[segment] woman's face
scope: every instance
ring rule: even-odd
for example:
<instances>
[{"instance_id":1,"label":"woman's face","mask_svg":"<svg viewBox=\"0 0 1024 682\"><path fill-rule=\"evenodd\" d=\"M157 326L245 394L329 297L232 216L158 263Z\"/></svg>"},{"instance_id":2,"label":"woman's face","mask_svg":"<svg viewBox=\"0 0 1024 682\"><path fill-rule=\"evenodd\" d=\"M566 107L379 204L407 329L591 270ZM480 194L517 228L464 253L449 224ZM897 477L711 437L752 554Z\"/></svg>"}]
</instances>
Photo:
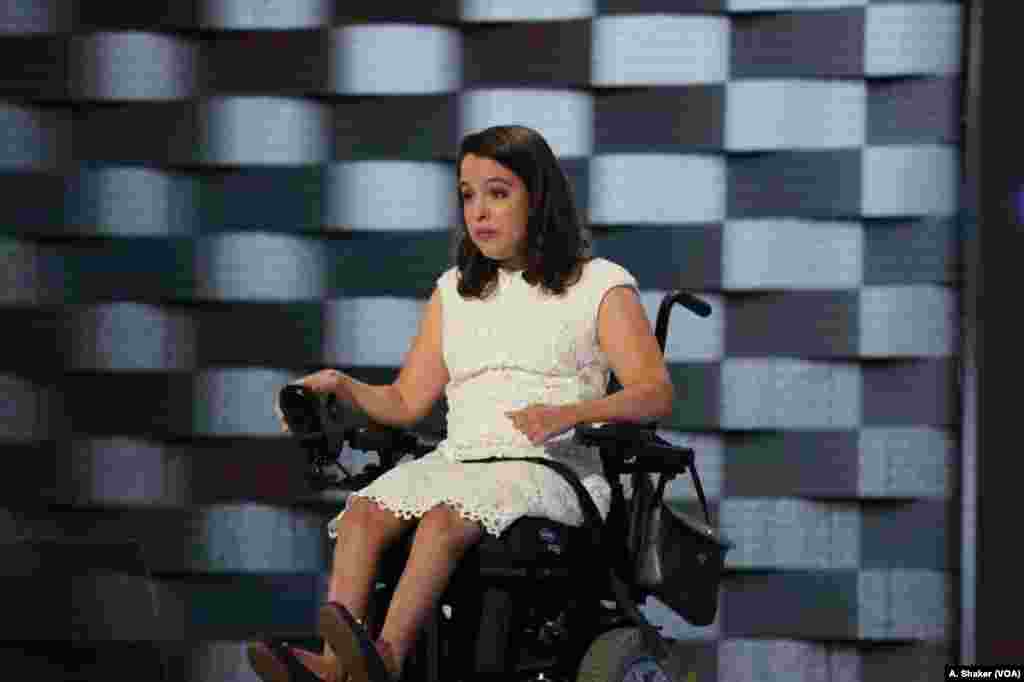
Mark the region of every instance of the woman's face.
<instances>
[{"instance_id":1,"label":"woman's face","mask_svg":"<svg viewBox=\"0 0 1024 682\"><path fill-rule=\"evenodd\" d=\"M486 257L499 261L506 268L518 269L524 267L527 238L527 227L530 214L530 198L524 183L515 173L492 159L468 154L463 159L459 171L459 190L462 196L464 220L471 239Z\"/></svg>"}]
</instances>

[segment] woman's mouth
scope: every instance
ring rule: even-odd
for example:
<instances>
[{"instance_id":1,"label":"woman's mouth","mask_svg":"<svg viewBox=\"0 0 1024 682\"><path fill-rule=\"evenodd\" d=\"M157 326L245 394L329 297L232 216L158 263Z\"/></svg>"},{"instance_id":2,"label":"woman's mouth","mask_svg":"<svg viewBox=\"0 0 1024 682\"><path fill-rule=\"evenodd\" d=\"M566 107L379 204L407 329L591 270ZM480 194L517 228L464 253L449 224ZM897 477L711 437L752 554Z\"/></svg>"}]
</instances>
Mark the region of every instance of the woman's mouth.
<instances>
[{"instance_id":1,"label":"woman's mouth","mask_svg":"<svg viewBox=\"0 0 1024 682\"><path fill-rule=\"evenodd\" d=\"M488 240L494 238L498 234L496 230L488 229L481 230L476 230L475 233L476 238L482 240Z\"/></svg>"}]
</instances>

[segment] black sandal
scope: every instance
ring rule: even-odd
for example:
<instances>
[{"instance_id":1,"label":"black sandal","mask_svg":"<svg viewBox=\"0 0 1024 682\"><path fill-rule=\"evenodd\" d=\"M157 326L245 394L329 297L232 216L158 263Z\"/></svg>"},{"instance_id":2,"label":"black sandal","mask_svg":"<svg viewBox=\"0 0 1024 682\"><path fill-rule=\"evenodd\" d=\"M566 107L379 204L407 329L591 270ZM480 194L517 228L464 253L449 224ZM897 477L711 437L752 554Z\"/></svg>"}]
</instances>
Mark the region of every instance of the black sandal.
<instances>
[{"instance_id":1,"label":"black sandal","mask_svg":"<svg viewBox=\"0 0 1024 682\"><path fill-rule=\"evenodd\" d=\"M396 678L392 676L365 629L344 606L335 602L329 602L319 609L319 630L321 635L328 643L332 650L342 663L352 682L395 682Z\"/></svg>"},{"instance_id":2,"label":"black sandal","mask_svg":"<svg viewBox=\"0 0 1024 682\"><path fill-rule=\"evenodd\" d=\"M263 682L324 682L302 664L287 645L279 641L250 642L247 648L248 658L251 666Z\"/></svg>"}]
</instances>

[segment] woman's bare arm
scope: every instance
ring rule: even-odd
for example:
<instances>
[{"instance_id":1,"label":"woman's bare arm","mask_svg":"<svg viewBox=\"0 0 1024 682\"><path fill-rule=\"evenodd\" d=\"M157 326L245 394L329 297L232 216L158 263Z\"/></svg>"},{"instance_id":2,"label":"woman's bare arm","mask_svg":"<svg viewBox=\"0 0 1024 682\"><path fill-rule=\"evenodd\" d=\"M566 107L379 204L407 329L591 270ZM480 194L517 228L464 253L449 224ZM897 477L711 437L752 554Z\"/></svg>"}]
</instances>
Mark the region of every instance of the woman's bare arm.
<instances>
[{"instance_id":1,"label":"woman's bare arm","mask_svg":"<svg viewBox=\"0 0 1024 682\"><path fill-rule=\"evenodd\" d=\"M442 354L442 311L439 291L435 290L427 304L416 336L395 382L384 385L367 384L337 370L322 370L299 381L315 391L331 391L346 404L365 413L372 422L399 427L410 427L428 414L449 380L449 374Z\"/></svg>"},{"instance_id":2,"label":"woman's bare arm","mask_svg":"<svg viewBox=\"0 0 1024 682\"><path fill-rule=\"evenodd\" d=\"M638 295L634 290L626 287L615 287L606 294L599 309L598 322L598 341L623 389L611 395L570 405L573 423L608 422L642 422L663 418L671 415L674 398L674 389L662 354Z\"/></svg>"}]
</instances>

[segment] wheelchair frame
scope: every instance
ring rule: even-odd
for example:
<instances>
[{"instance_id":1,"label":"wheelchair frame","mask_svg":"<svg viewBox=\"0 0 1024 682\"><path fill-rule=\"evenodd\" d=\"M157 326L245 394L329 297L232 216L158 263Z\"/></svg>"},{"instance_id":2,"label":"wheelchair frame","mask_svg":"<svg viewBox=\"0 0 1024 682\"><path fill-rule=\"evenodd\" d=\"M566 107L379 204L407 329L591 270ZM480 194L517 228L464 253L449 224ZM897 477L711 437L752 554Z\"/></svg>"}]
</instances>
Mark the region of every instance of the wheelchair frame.
<instances>
[{"instance_id":1,"label":"wheelchair frame","mask_svg":"<svg viewBox=\"0 0 1024 682\"><path fill-rule=\"evenodd\" d=\"M595 570L590 554L599 551L604 566L614 567L620 576L629 576L628 505L621 476L635 472L662 473L670 477L687 471L694 458L694 450L670 445L655 435L656 423L636 424L583 425L576 428L576 440L599 449L603 469L613 494L601 547L595 548L586 528L571 528L547 519L521 518L499 539L486 536L460 563L432 616L428 620L402 679L453 682L474 680L612 682L618 646L651 653L651 642L628 630L641 624L616 602L605 570ZM374 426L343 430L340 437L354 449L377 453L380 463L352 476L338 464L341 448L333 449L326 418L305 422L312 430L298 435L310 458L309 480L315 488L359 489L409 455L419 457L433 450L440 441L411 431ZM402 570L412 533L387 552L381 564L366 626L376 636ZM709 304L683 291L666 294L659 309L655 333L663 354L671 308L677 302L703 318L711 313ZM632 602L641 604L651 593L626 581ZM608 393L622 388L612 376Z\"/></svg>"}]
</instances>

